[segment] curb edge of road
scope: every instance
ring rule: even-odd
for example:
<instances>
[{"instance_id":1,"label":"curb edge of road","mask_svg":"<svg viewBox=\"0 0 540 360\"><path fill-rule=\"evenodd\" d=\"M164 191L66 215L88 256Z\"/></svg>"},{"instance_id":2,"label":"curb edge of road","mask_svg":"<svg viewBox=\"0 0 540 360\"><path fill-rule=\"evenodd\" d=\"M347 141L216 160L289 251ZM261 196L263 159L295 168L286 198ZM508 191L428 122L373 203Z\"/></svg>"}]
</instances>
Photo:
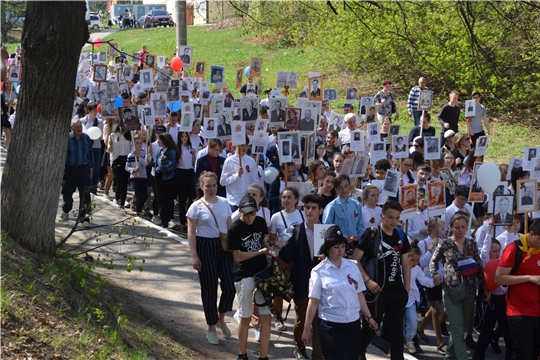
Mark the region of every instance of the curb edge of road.
<instances>
[{"instance_id":1,"label":"curb edge of road","mask_svg":"<svg viewBox=\"0 0 540 360\"><path fill-rule=\"evenodd\" d=\"M182 244L183 245L189 246L187 239L185 239L172 232L157 225L152 222L141 217L135 215L135 218L137 218L137 220L150 227L157 230L161 233L174 240ZM111 205L113 205L113 201L102 198L104 197L98 196L94 196L94 199L97 199L104 203ZM115 208L114 205L113 208Z\"/></svg>"}]
</instances>

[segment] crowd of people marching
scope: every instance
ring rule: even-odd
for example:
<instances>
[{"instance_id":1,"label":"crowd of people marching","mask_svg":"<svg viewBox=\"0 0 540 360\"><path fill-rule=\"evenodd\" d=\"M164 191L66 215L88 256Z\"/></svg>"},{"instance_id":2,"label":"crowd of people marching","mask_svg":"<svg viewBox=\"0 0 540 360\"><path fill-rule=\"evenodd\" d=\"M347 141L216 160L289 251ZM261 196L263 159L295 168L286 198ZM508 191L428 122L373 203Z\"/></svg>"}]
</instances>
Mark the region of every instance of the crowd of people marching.
<instances>
[{"instance_id":1,"label":"crowd of people marching","mask_svg":"<svg viewBox=\"0 0 540 360\"><path fill-rule=\"evenodd\" d=\"M227 135L207 139L202 128L211 108L204 104L201 119L194 120L190 131L181 131L179 123L187 104L200 104L201 93L196 89L181 93L181 109L170 107L164 119L130 132L119 118L119 108L149 104L153 90L131 94L125 91L112 117L102 117L104 109L87 97L85 86L76 89L62 193L64 200L62 219L69 220L75 190L79 190L81 206L77 218L84 227L90 223L90 193L102 189L107 200L113 188L115 207L131 209L156 224L187 235L194 269L198 271L209 344L219 344L218 329L226 338L232 334L224 319L237 296L238 304L234 317L238 322L238 359L246 359L249 327L255 328L255 338L260 344L259 359L267 359L274 310L281 314L284 301L277 296L270 305L257 286L257 279L273 260L286 270L294 290L294 358L310 359L306 345L312 344L312 359L366 359L366 348L372 343L390 354L391 359L404 359L404 350L412 354L422 351L421 344L436 341L437 352L447 359L467 360L469 348L473 359L484 360L487 349L500 353L499 338L505 339L505 359L537 360L540 348L540 220L535 219L539 209L518 215L501 203L498 210L511 216L504 226L497 227L487 194L481 202L468 203L474 164L484 159L474 154L478 139L492 131L478 91L471 93L477 110L468 122L460 121L459 93L451 91L448 102L437 114L442 145L440 159L425 161L424 136L437 136L429 112L418 111L419 92L428 88L422 77L407 98L407 113L415 125L404 145L409 155L399 160L392 158L390 127L399 114L390 81L382 81L383 88L375 95L378 117L370 120L350 104L345 106L343 129L329 128L329 101L323 101L315 130L314 160L298 164L280 161L279 134L291 128L267 127L267 154L255 154L252 145L255 129L247 126L244 144L233 146ZM351 132L367 130L368 123L380 122L380 141L388 141L386 158L370 161L363 176L352 177L344 168L345 160L369 154L369 143L364 151L351 151ZM388 171L400 171L399 186L418 184L417 197L409 199L417 214L405 222L399 219L404 209L398 196L381 196ZM507 184L503 193L514 197L518 181L531 177L522 167L500 164L500 181ZM445 180L445 210L441 216L429 215L428 183ZM273 88L268 88L259 108L259 118L268 119ZM134 65L130 89L139 82L138 72L146 67L144 46L139 53L141 62ZM483 270L491 259L500 259L492 275L497 286L490 286ZM230 96L229 87L222 83L214 93ZM315 233L316 224L330 224L323 236ZM111 64L106 78L115 80L117 63ZM457 184L451 184L440 173L447 168ZM286 328L279 315L274 321L276 331ZM434 328L435 340L423 332L430 323ZM242 97L251 96L246 85L241 89ZM89 136L93 127L100 128L99 136ZM16 103L11 102L5 116L16 109ZM133 188L133 199L127 199L128 186ZM318 236L324 240L318 249L315 245Z\"/></svg>"}]
</instances>

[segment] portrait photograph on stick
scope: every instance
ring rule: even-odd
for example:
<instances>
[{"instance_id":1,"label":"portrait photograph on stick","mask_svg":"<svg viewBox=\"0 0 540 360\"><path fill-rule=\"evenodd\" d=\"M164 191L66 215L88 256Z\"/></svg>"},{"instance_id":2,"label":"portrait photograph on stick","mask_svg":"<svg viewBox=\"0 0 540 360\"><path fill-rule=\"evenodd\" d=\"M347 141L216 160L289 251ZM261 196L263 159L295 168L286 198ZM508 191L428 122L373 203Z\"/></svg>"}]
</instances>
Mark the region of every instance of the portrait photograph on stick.
<instances>
[{"instance_id":1,"label":"portrait photograph on stick","mask_svg":"<svg viewBox=\"0 0 540 360\"><path fill-rule=\"evenodd\" d=\"M506 194L502 195L494 195L494 202L493 221L494 225L500 226L504 225L508 226L512 224L513 211L515 198L513 194Z\"/></svg>"},{"instance_id":2,"label":"portrait photograph on stick","mask_svg":"<svg viewBox=\"0 0 540 360\"><path fill-rule=\"evenodd\" d=\"M525 180L517 180L516 187L516 213L523 213L537 211L537 179L527 179Z\"/></svg>"},{"instance_id":3,"label":"portrait photograph on stick","mask_svg":"<svg viewBox=\"0 0 540 360\"><path fill-rule=\"evenodd\" d=\"M416 216L416 212L418 205L417 195L418 191L418 184L404 186L400 188L400 203L403 209L400 218L402 220L410 219Z\"/></svg>"},{"instance_id":4,"label":"portrait photograph on stick","mask_svg":"<svg viewBox=\"0 0 540 360\"><path fill-rule=\"evenodd\" d=\"M317 76L315 77L309 78L309 83L308 81L309 86L308 91L310 100L322 101L323 99L322 78L322 76Z\"/></svg>"},{"instance_id":5,"label":"portrait photograph on stick","mask_svg":"<svg viewBox=\"0 0 540 360\"><path fill-rule=\"evenodd\" d=\"M432 105L433 93L432 91L424 90L420 90L420 92L418 96L418 105L417 110L423 111L427 111L431 110Z\"/></svg>"},{"instance_id":6,"label":"portrait photograph on stick","mask_svg":"<svg viewBox=\"0 0 540 360\"><path fill-rule=\"evenodd\" d=\"M453 193L454 193L457 186L457 182L453 174L452 170L447 168L439 169L439 173L441 178L445 182L446 186L452 194Z\"/></svg>"},{"instance_id":7,"label":"portrait photograph on stick","mask_svg":"<svg viewBox=\"0 0 540 360\"><path fill-rule=\"evenodd\" d=\"M252 57L250 63L249 76L257 78L261 77L262 68L263 64L263 60L262 58Z\"/></svg>"},{"instance_id":8,"label":"portrait photograph on stick","mask_svg":"<svg viewBox=\"0 0 540 360\"><path fill-rule=\"evenodd\" d=\"M129 106L127 107L121 107L118 112L120 119L120 127L125 131L140 130L140 123L138 118L138 114L136 106Z\"/></svg>"},{"instance_id":9,"label":"portrait photograph on stick","mask_svg":"<svg viewBox=\"0 0 540 360\"><path fill-rule=\"evenodd\" d=\"M475 162L471 176L471 184L469 193L469 197L468 201L473 202L483 202L484 196L484 192L481 187L478 181L478 169L484 164L481 162Z\"/></svg>"},{"instance_id":10,"label":"portrait photograph on stick","mask_svg":"<svg viewBox=\"0 0 540 360\"><path fill-rule=\"evenodd\" d=\"M427 184L428 209L427 209L430 217L433 216L444 215L446 211L446 201L445 197L446 193L445 188L445 181L435 181Z\"/></svg>"}]
</instances>

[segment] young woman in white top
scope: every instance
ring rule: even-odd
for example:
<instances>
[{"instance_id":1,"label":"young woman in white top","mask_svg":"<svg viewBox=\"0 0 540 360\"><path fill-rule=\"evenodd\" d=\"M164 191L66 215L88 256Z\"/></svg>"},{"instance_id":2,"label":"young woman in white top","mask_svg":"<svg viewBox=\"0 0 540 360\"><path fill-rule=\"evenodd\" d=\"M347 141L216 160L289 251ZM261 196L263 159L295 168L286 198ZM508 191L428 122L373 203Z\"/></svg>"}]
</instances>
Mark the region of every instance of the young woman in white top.
<instances>
[{"instance_id":1,"label":"young woman in white top","mask_svg":"<svg viewBox=\"0 0 540 360\"><path fill-rule=\"evenodd\" d=\"M128 181L129 181L129 174L125 169L128 154L130 153L132 136L129 131L125 131L119 126L117 126L113 133L110 134L108 148L107 150L110 154L111 167L116 181L115 201L115 205L123 209L126 201Z\"/></svg>"},{"instance_id":2,"label":"young woman in white top","mask_svg":"<svg viewBox=\"0 0 540 360\"><path fill-rule=\"evenodd\" d=\"M112 170L109 150L106 151L102 160L102 166L106 166L107 170L107 176L105 182L104 193L103 197L108 200L110 200L109 191L114 179L114 174ZM116 108L114 111L115 115L114 119L110 118L106 119L103 131L103 138L107 149L109 144L109 138L111 133L115 130L118 125L119 118L118 117L118 111Z\"/></svg>"},{"instance_id":3,"label":"young woman in white top","mask_svg":"<svg viewBox=\"0 0 540 360\"><path fill-rule=\"evenodd\" d=\"M194 170L197 151L192 145L189 133L183 131L179 136L179 142L178 147L180 152L181 158L175 170L175 181L178 191L179 215L181 230L186 232L186 209L195 198L194 175L195 174Z\"/></svg>"},{"instance_id":4,"label":"young woman in white top","mask_svg":"<svg viewBox=\"0 0 540 360\"><path fill-rule=\"evenodd\" d=\"M281 205L283 210L279 211L272 215L270 227L270 238L271 242L275 242L283 231L293 225L300 224L306 219L303 211L297 209L297 205L299 201L299 193L296 188L288 187L281 193ZM274 306L277 312L281 313L283 305L283 299L278 297L274 298ZM278 321L275 325L276 329L280 331L284 329L284 324ZM277 262L285 266L287 265L281 261L278 255Z\"/></svg>"},{"instance_id":5,"label":"young woman in white top","mask_svg":"<svg viewBox=\"0 0 540 360\"><path fill-rule=\"evenodd\" d=\"M200 284L203 307L208 328L207 339L210 344L219 344L216 330L217 326L225 336L230 336L231 332L225 323L226 312L231 311L235 295L235 290L233 278L233 259L231 253L223 250L220 239L220 232L225 234L232 223L231 216L231 209L226 199L216 195L218 179L214 173L205 170L199 177L199 192L202 196L191 205L186 215L188 220L188 239L190 247L193 268L198 271ZM217 304L217 296L218 278L221 282L221 295L218 308Z\"/></svg>"},{"instance_id":6,"label":"young woman in white top","mask_svg":"<svg viewBox=\"0 0 540 360\"><path fill-rule=\"evenodd\" d=\"M376 227L380 225L382 217L382 208L378 206L380 191L376 186L372 185L366 185L363 190L363 200L364 205L362 208L362 213L365 229L368 229L370 227Z\"/></svg>"},{"instance_id":7,"label":"young woman in white top","mask_svg":"<svg viewBox=\"0 0 540 360\"><path fill-rule=\"evenodd\" d=\"M201 150L206 147L206 143L205 145L204 140L200 135L201 129L201 121L199 120L194 120L191 133L190 136L190 141L192 146L196 151L197 152Z\"/></svg>"},{"instance_id":8,"label":"young woman in white top","mask_svg":"<svg viewBox=\"0 0 540 360\"><path fill-rule=\"evenodd\" d=\"M246 194L254 198L257 204L259 210L257 211L256 215L262 217L265 221L269 229L271 224L271 213L268 208L269 204L268 200L265 195L264 189L260 185L256 184L253 184L248 187ZM240 218L240 213L238 209L231 215L232 223Z\"/></svg>"},{"instance_id":9,"label":"young woman in white top","mask_svg":"<svg viewBox=\"0 0 540 360\"><path fill-rule=\"evenodd\" d=\"M308 169L308 176L307 174L308 179L306 182L306 193L310 193L314 189L319 189L319 182L322 182L322 178L326 170L326 168L323 162L319 160L314 160L310 165Z\"/></svg>"},{"instance_id":10,"label":"young woman in white top","mask_svg":"<svg viewBox=\"0 0 540 360\"><path fill-rule=\"evenodd\" d=\"M442 355L445 354L447 346L444 342L441 335L441 326L446 327L446 321L447 315L445 311L441 312L442 298L443 300L442 289L442 285L438 285L432 288L426 288L426 297L430 304L430 308L426 313L424 318L418 327L417 331L420 337L426 337L424 330L429 323L432 322L437 342L437 352ZM438 217L434 217L429 220L428 227L429 236L418 244L418 247L422 253L419 264L424 270L426 277L430 278L431 274L429 268L429 263L433 255L433 253L439 242L447 237L444 221ZM440 261L438 275L444 276L444 267Z\"/></svg>"}]
</instances>

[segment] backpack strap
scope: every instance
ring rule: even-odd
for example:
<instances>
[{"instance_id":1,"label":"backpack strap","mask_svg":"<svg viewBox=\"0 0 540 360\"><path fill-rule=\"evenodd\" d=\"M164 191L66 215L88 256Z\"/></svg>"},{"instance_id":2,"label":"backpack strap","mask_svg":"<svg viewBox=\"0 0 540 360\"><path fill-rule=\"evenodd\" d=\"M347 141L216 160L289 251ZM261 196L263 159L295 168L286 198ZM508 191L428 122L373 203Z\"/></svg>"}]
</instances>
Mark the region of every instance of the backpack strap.
<instances>
[{"instance_id":1,"label":"backpack strap","mask_svg":"<svg viewBox=\"0 0 540 360\"><path fill-rule=\"evenodd\" d=\"M304 222L305 221L304 216L302 212L303 211L298 210L300 213L301 219L302 217L302 222Z\"/></svg>"},{"instance_id":2,"label":"backpack strap","mask_svg":"<svg viewBox=\"0 0 540 360\"><path fill-rule=\"evenodd\" d=\"M282 218L285 228L286 230L288 227L286 221L283 214L283 211L280 211L280 214Z\"/></svg>"}]
</instances>

